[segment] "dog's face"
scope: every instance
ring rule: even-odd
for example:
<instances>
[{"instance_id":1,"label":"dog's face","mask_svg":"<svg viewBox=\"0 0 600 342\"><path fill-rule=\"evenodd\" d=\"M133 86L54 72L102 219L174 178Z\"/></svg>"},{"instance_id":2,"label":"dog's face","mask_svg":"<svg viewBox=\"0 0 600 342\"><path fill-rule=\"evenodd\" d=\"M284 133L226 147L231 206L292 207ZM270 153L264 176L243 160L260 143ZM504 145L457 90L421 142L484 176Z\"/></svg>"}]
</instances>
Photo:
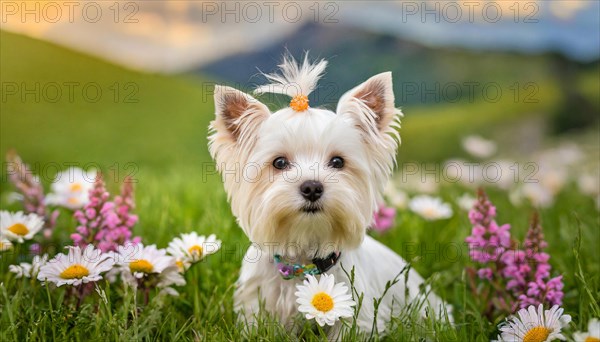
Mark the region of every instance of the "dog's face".
<instances>
[{"instance_id":1,"label":"dog's face","mask_svg":"<svg viewBox=\"0 0 600 342\"><path fill-rule=\"evenodd\" d=\"M355 248L362 242L366 229L370 225L384 186L394 165L398 138L396 128L400 113L394 106L391 73L383 73L372 78L345 94L341 99L335 113L324 109L310 108L300 112L287 107L272 114L266 106L251 96L231 88L218 86L215 89L216 120L211 123L210 151L222 176L232 207L233 212L242 228L253 242L269 245L272 252L284 255L326 256L333 251Z\"/></svg>"}]
</instances>

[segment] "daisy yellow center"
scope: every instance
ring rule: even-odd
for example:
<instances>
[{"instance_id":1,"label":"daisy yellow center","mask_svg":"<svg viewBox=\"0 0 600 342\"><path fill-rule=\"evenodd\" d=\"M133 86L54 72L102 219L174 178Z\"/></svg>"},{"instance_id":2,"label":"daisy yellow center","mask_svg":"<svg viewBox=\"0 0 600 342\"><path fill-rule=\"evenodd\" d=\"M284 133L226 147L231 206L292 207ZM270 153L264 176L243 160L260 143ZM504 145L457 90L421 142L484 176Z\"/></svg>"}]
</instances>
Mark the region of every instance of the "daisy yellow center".
<instances>
[{"instance_id":1,"label":"daisy yellow center","mask_svg":"<svg viewBox=\"0 0 600 342\"><path fill-rule=\"evenodd\" d=\"M20 223L16 223L8 228L9 231L17 235L23 236L29 233L29 230L24 224Z\"/></svg>"},{"instance_id":2,"label":"daisy yellow center","mask_svg":"<svg viewBox=\"0 0 600 342\"><path fill-rule=\"evenodd\" d=\"M144 259L139 259L137 260L131 261L129 265L131 272L135 272L150 273L153 271L153 266L151 263Z\"/></svg>"},{"instance_id":3,"label":"daisy yellow center","mask_svg":"<svg viewBox=\"0 0 600 342\"><path fill-rule=\"evenodd\" d=\"M428 218L435 217L437 212L435 208L430 207L423 209L423 215L426 217L430 217Z\"/></svg>"},{"instance_id":4,"label":"daisy yellow center","mask_svg":"<svg viewBox=\"0 0 600 342\"><path fill-rule=\"evenodd\" d=\"M79 183L75 183L70 186L70 191L73 192L78 192L82 190L83 188L81 184Z\"/></svg>"},{"instance_id":5,"label":"daisy yellow center","mask_svg":"<svg viewBox=\"0 0 600 342\"><path fill-rule=\"evenodd\" d=\"M184 269L184 265L182 261L181 260L177 260L176 263L177 266L179 270L183 270Z\"/></svg>"},{"instance_id":6,"label":"daisy yellow center","mask_svg":"<svg viewBox=\"0 0 600 342\"><path fill-rule=\"evenodd\" d=\"M203 251L202 247L198 245L191 246L188 250L190 254L202 255L202 251Z\"/></svg>"},{"instance_id":7,"label":"daisy yellow center","mask_svg":"<svg viewBox=\"0 0 600 342\"><path fill-rule=\"evenodd\" d=\"M60 273L60 277L64 279L76 279L74 278L80 279L84 277L89 275L89 270L85 267L79 264L74 264L65 269L64 271Z\"/></svg>"},{"instance_id":8,"label":"daisy yellow center","mask_svg":"<svg viewBox=\"0 0 600 342\"><path fill-rule=\"evenodd\" d=\"M546 340L550 334L551 330L545 327L538 326L531 329L526 333L523 339L523 342L542 342Z\"/></svg>"},{"instance_id":9,"label":"daisy yellow center","mask_svg":"<svg viewBox=\"0 0 600 342\"><path fill-rule=\"evenodd\" d=\"M290 101L290 106L294 111L301 112L305 111L309 106L309 101L307 95L303 95L299 94L301 95L297 95Z\"/></svg>"},{"instance_id":10,"label":"daisy yellow center","mask_svg":"<svg viewBox=\"0 0 600 342\"><path fill-rule=\"evenodd\" d=\"M591 337L587 337L585 340L585 342L600 342L600 339L595 337L589 336Z\"/></svg>"},{"instance_id":11,"label":"daisy yellow center","mask_svg":"<svg viewBox=\"0 0 600 342\"><path fill-rule=\"evenodd\" d=\"M319 292L313 296L311 303L317 310L323 312L327 312L333 309L334 304L333 300L331 296L324 292Z\"/></svg>"}]
</instances>

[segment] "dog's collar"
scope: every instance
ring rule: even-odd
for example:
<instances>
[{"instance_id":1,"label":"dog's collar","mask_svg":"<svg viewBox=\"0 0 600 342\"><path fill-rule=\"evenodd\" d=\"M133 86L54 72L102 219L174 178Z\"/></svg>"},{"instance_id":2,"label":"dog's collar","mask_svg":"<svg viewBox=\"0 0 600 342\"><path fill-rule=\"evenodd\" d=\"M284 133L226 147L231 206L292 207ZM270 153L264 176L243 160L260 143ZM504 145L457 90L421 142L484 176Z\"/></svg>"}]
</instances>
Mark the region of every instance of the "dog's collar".
<instances>
[{"instance_id":1,"label":"dog's collar","mask_svg":"<svg viewBox=\"0 0 600 342\"><path fill-rule=\"evenodd\" d=\"M325 258L314 258L310 264L300 264L294 263L292 264L286 263L280 255L274 255L274 260L279 273L283 279L288 280L298 277L304 277L307 275L318 275L326 272L336 264L341 256L341 252L333 252Z\"/></svg>"}]
</instances>

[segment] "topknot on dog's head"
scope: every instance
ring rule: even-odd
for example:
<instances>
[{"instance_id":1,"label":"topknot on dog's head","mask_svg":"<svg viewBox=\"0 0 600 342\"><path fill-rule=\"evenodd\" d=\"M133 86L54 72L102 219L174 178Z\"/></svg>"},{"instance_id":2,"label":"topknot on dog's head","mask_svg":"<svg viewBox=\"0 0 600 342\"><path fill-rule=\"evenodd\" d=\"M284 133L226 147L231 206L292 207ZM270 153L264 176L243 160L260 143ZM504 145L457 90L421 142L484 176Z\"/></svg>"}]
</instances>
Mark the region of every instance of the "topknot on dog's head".
<instances>
[{"instance_id":1,"label":"topknot on dog's head","mask_svg":"<svg viewBox=\"0 0 600 342\"><path fill-rule=\"evenodd\" d=\"M326 257L333 246L338 250L357 248L364 237L366 229L372 222L374 212L382 201L382 192L394 166L399 139L398 131L400 111L395 107L391 72L386 72L373 76L345 93L340 99L335 110L308 107L308 95L313 92L327 65L323 60L309 62L307 55L298 61L286 54L278 73L265 75L269 84L256 88L256 93L278 93L292 97L291 106L273 112L264 104L252 96L234 88L216 85L214 90L215 114L209 138L209 149L221 174L232 209L240 225L254 243L274 243L281 249L274 252L283 255L287 253L285 246L294 246L303 251L305 257Z\"/></svg>"},{"instance_id":2,"label":"topknot on dog's head","mask_svg":"<svg viewBox=\"0 0 600 342\"><path fill-rule=\"evenodd\" d=\"M271 83L258 87L254 92L258 94L270 93L283 94L291 97L290 107L298 112L305 111L308 107L308 96L315 88L327 65L327 61L321 60L315 63L311 63L308 59L308 53L306 53L304 58L302 64L298 63L290 54L284 55L283 62L279 66L281 73L263 74Z\"/></svg>"}]
</instances>

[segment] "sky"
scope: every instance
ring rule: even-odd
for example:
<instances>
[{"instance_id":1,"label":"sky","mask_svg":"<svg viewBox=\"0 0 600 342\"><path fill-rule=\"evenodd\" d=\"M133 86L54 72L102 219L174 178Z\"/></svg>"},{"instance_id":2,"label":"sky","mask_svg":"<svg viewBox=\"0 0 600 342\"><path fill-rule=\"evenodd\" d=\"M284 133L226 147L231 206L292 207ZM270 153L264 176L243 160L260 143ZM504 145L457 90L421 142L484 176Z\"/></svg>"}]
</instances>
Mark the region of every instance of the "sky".
<instances>
[{"instance_id":1,"label":"sky","mask_svg":"<svg viewBox=\"0 0 600 342\"><path fill-rule=\"evenodd\" d=\"M357 1L258 1L234 2L185 0L179 1L14 1L6 0L1 2L1 28L45 40L106 59L131 68L153 72L172 73L185 72L233 54L261 49L281 41L305 24L310 22L326 25L345 25L388 34L430 46L447 46L481 50L495 50L534 53L557 51L573 59L586 62L600 58L600 1L590 0L546 1L542 0L372 1L367 2Z\"/></svg>"}]
</instances>

